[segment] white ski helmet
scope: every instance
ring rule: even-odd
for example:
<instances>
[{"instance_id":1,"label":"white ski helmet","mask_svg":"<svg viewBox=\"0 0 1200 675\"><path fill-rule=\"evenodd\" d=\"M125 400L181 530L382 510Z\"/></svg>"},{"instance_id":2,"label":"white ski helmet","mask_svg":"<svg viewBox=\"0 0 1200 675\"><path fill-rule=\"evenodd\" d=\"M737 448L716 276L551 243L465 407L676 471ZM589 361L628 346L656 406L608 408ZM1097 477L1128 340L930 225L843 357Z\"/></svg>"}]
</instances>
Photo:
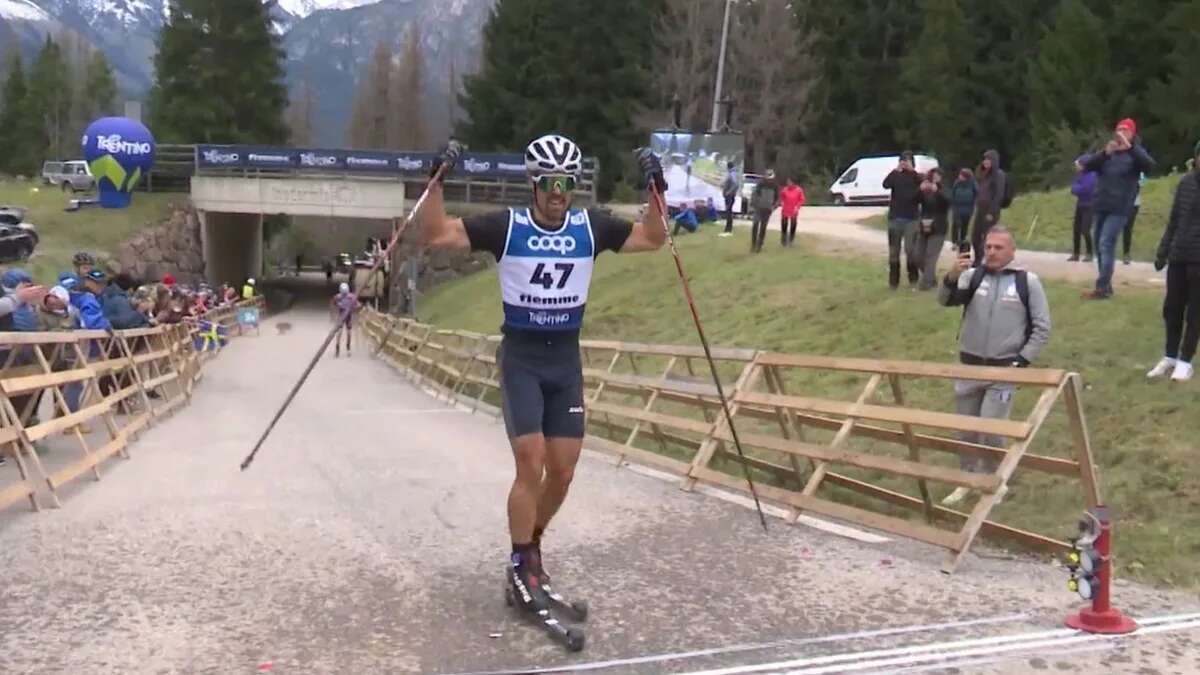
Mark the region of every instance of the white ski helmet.
<instances>
[{"instance_id":1,"label":"white ski helmet","mask_svg":"<svg viewBox=\"0 0 1200 675\"><path fill-rule=\"evenodd\" d=\"M571 140L561 135L547 134L536 139L527 146L525 160L527 172L531 177L546 174L567 174L579 177L582 171L582 154L580 148Z\"/></svg>"},{"instance_id":2,"label":"white ski helmet","mask_svg":"<svg viewBox=\"0 0 1200 675\"><path fill-rule=\"evenodd\" d=\"M349 285L343 281L339 286L339 291L341 294L345 294L349 293Z\"/></svg>"}]
</instances>

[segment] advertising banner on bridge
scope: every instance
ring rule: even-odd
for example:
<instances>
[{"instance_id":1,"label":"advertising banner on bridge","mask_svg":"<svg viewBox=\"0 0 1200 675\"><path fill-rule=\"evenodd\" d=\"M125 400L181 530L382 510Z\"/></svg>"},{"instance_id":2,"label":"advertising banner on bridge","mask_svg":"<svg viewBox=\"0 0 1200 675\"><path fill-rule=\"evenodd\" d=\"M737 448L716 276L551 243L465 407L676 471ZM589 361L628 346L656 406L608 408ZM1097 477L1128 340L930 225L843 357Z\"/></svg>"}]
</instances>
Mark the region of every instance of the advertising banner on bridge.
<instances>
[{"instance_id":1,"label":"advertising banner on bridge","mask_svg":"<svg viewBox=\"0 0 1200 675\"><path fill-rule=\"evenodd\" d=\"M197 145L197 167L201 169L238 169L283 170L305 172L335 172L422 176L429 175L436 154L431 152L411 152L329 149L317 149L251 146ZM463 155L452 176L460 178L468 177L491 178L524 178L524 157L519 154L487 153L468 153Z\"/></svg>"},{"instance_id":2,"label":"advertising banner on bridge","mask_svg":"<svg viewBox=\"0 0 1200 675\"><path fill-rule=\"evenodd\" d=\"M729 170L727 165L731 163L740 189L744 176L745 143L742 134L695 132L672 130L659 130L651 133L650 148L661 158L668 187L665 197L670 207L678 207L685 203L694 205L698 201L706 203L711 199L718 212L725 208L721 186ZM735 211L742 211L740 193L733 206Z\"/></svg>"}]
</instances>

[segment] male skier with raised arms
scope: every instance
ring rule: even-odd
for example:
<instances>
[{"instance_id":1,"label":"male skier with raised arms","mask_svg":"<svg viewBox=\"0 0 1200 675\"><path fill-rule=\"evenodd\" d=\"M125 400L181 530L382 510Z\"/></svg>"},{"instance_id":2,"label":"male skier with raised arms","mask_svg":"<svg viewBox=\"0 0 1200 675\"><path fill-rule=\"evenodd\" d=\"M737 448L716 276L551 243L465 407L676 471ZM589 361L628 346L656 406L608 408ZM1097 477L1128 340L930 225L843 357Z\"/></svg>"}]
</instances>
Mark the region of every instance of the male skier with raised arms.
<instances>
[{"instance_id":1,"label":"male skier with raised arms","mask_svg":"<svg viewBox=\"0 0 1200 675\"><path fill-rule=\"evenodd\" d=\"M511 564L506 569L511 596L520 609L544 619L549 617L551 586L541 561L541 536L565 498L580 454L585 428L582 369L579 336L595 258L604 250L626 253L656 251L666 242L666 225L656 199L650 198L644 222L634 223L587 209L571 207L572 194L582 172L582 153L577 144L562 136L549 134L532 141L526 149L525 164L532 187L532 206L508 209L461 219L446 215L441 185L435 181L417 218L426 246L459 251L489 251L497 260L504 314L503 338L497 353L505 423L517 471L508 499L508 518L512 545ZM637 155L645 186L653 180L661 195L667 189L659 160L647 149ZM452 142L435 165L455 163L461 149Z\"/></svg>"}]
</instances>

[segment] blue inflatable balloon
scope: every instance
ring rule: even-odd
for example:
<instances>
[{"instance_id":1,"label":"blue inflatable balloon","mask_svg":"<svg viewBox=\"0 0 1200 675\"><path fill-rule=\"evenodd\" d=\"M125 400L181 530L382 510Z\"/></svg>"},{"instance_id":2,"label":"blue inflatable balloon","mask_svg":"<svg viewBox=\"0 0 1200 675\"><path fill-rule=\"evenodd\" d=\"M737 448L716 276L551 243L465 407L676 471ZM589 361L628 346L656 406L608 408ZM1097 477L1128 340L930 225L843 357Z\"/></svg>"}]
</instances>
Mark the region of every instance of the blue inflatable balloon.
<instances>
[{"instance_id":1,"label":"blue inflatable balloon","mask_svg":"<svg viewBox=\"0 0 1200 675\"><path fill-rule=\"evenodd\" d=\"M130 203L133 190L153 165L155 153L155 142L149 130L138 121L123 117L107 117L96 120L88 126L82 138L83 154L98 185L100 205L106 208L126 208Z\"/></svg>"}]
</instances>

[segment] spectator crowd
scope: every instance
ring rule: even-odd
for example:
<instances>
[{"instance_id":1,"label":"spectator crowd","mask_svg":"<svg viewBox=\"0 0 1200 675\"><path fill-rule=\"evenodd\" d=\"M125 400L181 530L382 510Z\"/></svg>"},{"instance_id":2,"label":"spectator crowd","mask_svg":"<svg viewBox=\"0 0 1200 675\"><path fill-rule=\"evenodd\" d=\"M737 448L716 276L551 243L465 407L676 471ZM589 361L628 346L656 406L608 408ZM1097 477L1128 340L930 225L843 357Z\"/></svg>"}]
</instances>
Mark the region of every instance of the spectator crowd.
<instances>
[{"instance_id":1,"label":"spectator crowd","mask_svg":"<svg viewBox=\"0 0 1200 675\"><path fill-rule=\"evenodd\" d=\"M122 330L198 321L215 309L230 307L244 296L254 294L254 279L249 279L241 294L230 283L214 288L204 283L192 285L178 283L172 274L165 274L159 281L139 282L127 273L113 274L101 268L94 256L80 251L72 258L73 268L58 275L53 285L37 283L27 272L18 268L9 269L0 276L0 332L51 332L75 330ZM28 406L30 397L42 397L40 393L13 397L14 406L23 416L26 427L37 423L38 401ZM14 367L33 363L36 356L26 349L3 348L0 352L4 365ZM77 382L63 386L63 395L69 411L78 411L83 404L84 385ZM55 370L71 369L76 358L68 351L46 353ZM112 375L100 378L100 395L106 396L120 385ZM89 357L101 357L103 348L94 341L87 348ZM157 392L148 392L153 399L158 397ZM115 357L119 354L110 353L102 356Z\"/></svg>"},{"instance_id":2,"label":"spectator crowd","mask_svg":"<svg viewBox=\"0 0 1200 675\"><path fill-rule=\"evenodd\" d=\"M3 294L0 298L0 331L36 331L133 329L200 319L213 309L231 306L243 296L232 284L223 284L216 288L204 283L190 285L177 283L173 275L165 273L159 281L139 282L127 273L113 274L99 267L94 256L80 251L73 258L73 269L59 274L53 285L39 285L22 269L9 269L0 278ZM253 278L246 282L253 292Z\"/></svg>"}]
</instances>

